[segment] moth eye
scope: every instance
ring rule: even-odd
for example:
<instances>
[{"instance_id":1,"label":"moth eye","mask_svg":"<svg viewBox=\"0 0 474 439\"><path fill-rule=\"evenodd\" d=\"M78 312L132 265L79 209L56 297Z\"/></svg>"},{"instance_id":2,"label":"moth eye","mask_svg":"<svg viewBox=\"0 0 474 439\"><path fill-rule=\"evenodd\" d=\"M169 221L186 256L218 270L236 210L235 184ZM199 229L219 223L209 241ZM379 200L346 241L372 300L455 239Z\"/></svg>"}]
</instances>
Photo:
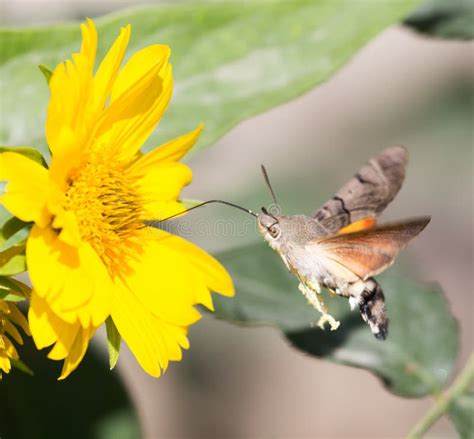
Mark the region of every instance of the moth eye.
<instances>
[{"instance_id":1,"label":"moth eye","mask_svg":"<svg viewBox=\"0 0 474 439\"><path fill-rule=\"evenodd\" d=\"M270 229L269 227L269 232L272 237L272 238L276 239L279 236L280 232L280 231L278 227L271 227Z\"/></svg>"}]
</instances>

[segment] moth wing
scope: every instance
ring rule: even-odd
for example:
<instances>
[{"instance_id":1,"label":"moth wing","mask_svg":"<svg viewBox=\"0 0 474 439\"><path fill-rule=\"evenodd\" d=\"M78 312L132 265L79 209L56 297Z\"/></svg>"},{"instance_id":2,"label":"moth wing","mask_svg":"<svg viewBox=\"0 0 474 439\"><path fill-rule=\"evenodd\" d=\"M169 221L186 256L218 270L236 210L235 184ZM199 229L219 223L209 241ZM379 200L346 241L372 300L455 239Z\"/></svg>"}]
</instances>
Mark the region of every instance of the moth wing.
<instances>
[{"instance_id":1,"label":"moth wing","mask_svg":"<svg viewBox=\"0 0 474 439\"><path fill-rule=\"evenodd\" d=\"M391 265L398 254L408 243L412 239L420 233L430 221L430 217L420 217L396 223L384 225L373 229L353 233L337 235L319 240L313 243L318 247L319 254L334 268L334 264L341 266L363 280L376 275L383 271Z\"/></svg>"},{"instance_id":2,"label":"moth wing","mask_svg":"<svg viewBox=\"0 0 474 439\"><path fill-rule=\"evenodd\" d=\"M386 149L370 160L336 193L337 194L312 215L325 229L328 235L333 235L339 230L357 221L368 218L376 218L393 199L401 188L405 175L405 170L408 159L408 154L405 148L400 146L394 146Z\"/></svg>"}]
</instances>

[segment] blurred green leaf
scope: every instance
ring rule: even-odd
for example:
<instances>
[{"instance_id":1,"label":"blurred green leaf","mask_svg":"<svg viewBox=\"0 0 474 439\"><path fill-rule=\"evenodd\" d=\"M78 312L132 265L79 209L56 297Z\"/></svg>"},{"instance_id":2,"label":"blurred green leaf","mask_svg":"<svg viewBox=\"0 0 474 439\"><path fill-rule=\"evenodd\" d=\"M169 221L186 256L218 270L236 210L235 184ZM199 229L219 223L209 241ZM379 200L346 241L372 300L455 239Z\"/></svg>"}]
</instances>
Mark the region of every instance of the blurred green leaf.
<instances>
[{"instance_id":1,"label":"blurred green leaf","mask_svg":"<svg viewBox=\"0 0 474 439\"><path fill-rule=\"evenodd\" d=\"M464 394L454 399L449 409L449 416L456 428L459 434L462 439L470 439L474 438L474 391L470 390Z\"/></svg>"},{"instance_id":2,"label":"blurred green leaf","mask_svg":"<svg viewBox=\"0 0 474 439\"><path fill-rule=\"evenodd\" d=\"M31 223L27 223L22 221L15 217L13 217L6 221L1 230L0 239L0 252L7 250L11 247L16 246L23 244L26 240L28 236L31 227Z\"/></svg>"},{"instance_id":3,"label":"blurred green leaf","mask_svg":"<svg viewBox=\"0 0 474 439\"><path fill-rule=\"evenodd\" d=\"M11 218L5 222L2 228L2 237L6 240L10 239L13 236L17 234L17 232L23 229L30 224L28 223L27 223L15 217Z\"/></svg>"},{"instance_id":4,"label":"blurred green leaf","mask_svg":"<svg viewBox=\"0 0 474 439\"><path fill-rule=\"evenodd\" d=\"M300 95L328 78L379 32L403 18L418 4L420 0L402 0L378 2L375 8L373 2L346 0L308 0L304 1L225 2L161 5L120 12L97 20L99 35L98 58L102 58L118 33L120 27L130 22L133 30L128 55L152 43L170 44L173 52L172 59L175 82L174 96L168 111L159 129L151 136L144 149L148 150L195 127L201 121L205 122L206 128L195 150L208 146L239 122ZM2 50L0 54L0 94L4 108L8 108L0 122L0 140L10 145L27 144L35 146L47 155L44 134L48 90L37 68L38 64L55 66L80 48L80 31L78 23L1 30Z\"/></svg>"},{"instance_id":5,"label":"blurred green leaf","mask_svg":"<svg viewBox=\"0 0 474 439\"><path fill-rule=\"evenodd\" d=\"M423 4L406 19L404 23L420 32L436 37L459 39L470 39L474 38L474 1L470 0L425 0Z\"/></svg>"},{"instance_id":6,"label":"blurred green leaf","mask_svg":"<svg viewBox=\"0 0 474 439\"><path fill-rule=\"evenodd\" d=\"M12 367L21 371L22 372L28 374L26 375L34 376L34 372L23 362L20 360L10 359L10 361L12 365Z\"/></svg>"},{"instance_id":7,"label":"blurred green leaf","mask_svg":"<svg viewBox=\"0 0 474 439\"><path fill-rule=\"evenodd\" d=\"M381 276L380 282L385 292L390 323L388 339L382 342L376 339L357 311L350 312L348 301L340 297L331 297L325 300L331 313L342 322L340 328L333 332L311 327L319 318L319 314L306 301L297 288L298 282L286 269L278 256L265 244L261 243L216 255L225 265L235 282L237 294L235 298L214 297L215 314L218 318L248 324L267 324L277 327L286 333L292 344L312 355L339 363L366 369L378 375L392 392L404 396L423 396L440 390L451 376L458 347L457 326L439 287L420 285L403 279Z\"/></svg>"},{"instance_id":8,"label":"blurred green leaf","mask_svg":"<svg viewBox=\"0 0 474 439\"><path fill-rule=\"evenodd\" d=\"M121 344L121 337L111 317L108 317L106 321L107 342L108 346L109 362L110 370L114 369L119 357L120 350Z\"/></svg>"},{"instance_id":9,"label":"blurred green leaf","mask_svg":"<svg viewBox=\"0 0 474 439\"><path fill-rule=\"evenodd\" d=\"M26 271L26 264L25 245L20 245L11 247L4 251L0 252L0 275L6 276L10 276L18 274Z\"/></svg>"},{"instance_id":10,"label":"blurred green leaf","mask_svg":"<svg viewBox=\"0 0 474 439\"><path fill-rule=\"evenodd\" d=\"M29 337L20 349L20 357L36 374L32 378L13 370L8 374L4 374L0 386L0 438L5 439L82 439L86 438L97 439L134 439L142 437L140 430L138 418L122 381L116 372L110 372L104 355L92 344L78 369L64 381L57 381L61 371L62 362L53 361L46 358L47 352L37 350Z\"/></svg>"}]
</instances>

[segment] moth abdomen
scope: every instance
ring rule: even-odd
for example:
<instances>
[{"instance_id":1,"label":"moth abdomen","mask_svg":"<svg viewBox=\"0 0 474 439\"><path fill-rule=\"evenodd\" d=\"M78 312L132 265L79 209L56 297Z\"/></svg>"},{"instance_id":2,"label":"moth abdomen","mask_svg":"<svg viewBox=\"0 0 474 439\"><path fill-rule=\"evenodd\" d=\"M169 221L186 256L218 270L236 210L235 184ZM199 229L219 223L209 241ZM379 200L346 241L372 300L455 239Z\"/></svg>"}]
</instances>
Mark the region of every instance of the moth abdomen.
<instances>
[{"instance_id":1,"label":"moth abdomen","mask_svg":"<svg viewBox=\"0 0 474 439\"><path fill-rule=\"evenodd\" d=\"M388 332L388 319L385 302L385 298L381 287L373 277L364 282L364 289L360 295L358 300L359 304L359 309L362 317L369 325L373 334L377 339L384 340L386 339Z\"/></svg>"}]
</instances>

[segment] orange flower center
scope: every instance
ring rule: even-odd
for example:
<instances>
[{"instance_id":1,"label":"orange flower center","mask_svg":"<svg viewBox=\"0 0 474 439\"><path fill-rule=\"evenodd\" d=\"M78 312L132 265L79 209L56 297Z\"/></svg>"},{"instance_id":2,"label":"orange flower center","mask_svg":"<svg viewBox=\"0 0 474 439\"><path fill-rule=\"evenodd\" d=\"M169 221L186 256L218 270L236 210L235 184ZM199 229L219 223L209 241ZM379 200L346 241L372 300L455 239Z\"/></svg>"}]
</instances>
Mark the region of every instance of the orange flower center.
<instances>
[{"instance_id":1,"label":"orange flower center","mask_svg":"<svg viewBox=\"0 0 474 439\"><path fill-rule=\"evenodd\" d=\"M125 166L110 160L103 159L98 162L92 160L85 163L80 169L69 181L69 187L66 193L66 202L65 209L75 214L82 239L89 242L104 262L112 275L124 271L124 263L129 256L136 255L137 246L136 241L139 230L143 228L142 215L142 203L135 186L135 181L126 175Z\"/></svg>"}]
</instances>

